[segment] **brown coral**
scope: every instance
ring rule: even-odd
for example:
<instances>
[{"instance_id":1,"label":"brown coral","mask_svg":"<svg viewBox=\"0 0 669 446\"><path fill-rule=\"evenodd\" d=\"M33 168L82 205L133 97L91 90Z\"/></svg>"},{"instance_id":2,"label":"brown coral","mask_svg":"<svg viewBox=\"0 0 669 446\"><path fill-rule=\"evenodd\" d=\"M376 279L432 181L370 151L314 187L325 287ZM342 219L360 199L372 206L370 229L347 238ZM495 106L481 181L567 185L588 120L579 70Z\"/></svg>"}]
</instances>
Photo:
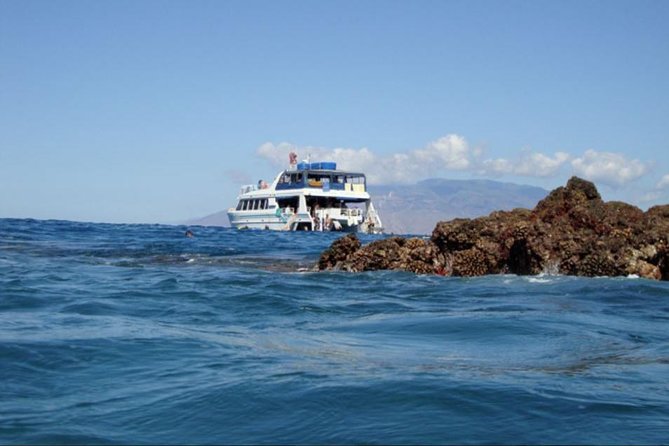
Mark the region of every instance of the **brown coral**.
<instances>
[{"instance_id":1,"label":"brown coral","mask_svg":"<svg viewBox=\"0 0 669 446\"><path fill-rule=\"evenodd\" d=\"M619 202L604 202L593 183L573 176L565 186L554 190L532 210L518 209L508 212L498 211L477 219L456 219L437 223L430 240L396 237L375 241L362 248L353 235L346 236L344 241L338 241L322 254L318 269L340 268L352 271L380 269L397 269L421 273L433 273L445 275L470 276L508 272L518 274L537 274L547 269L556 270L563 274L593 276L609 276L635 274L647 278L669 280L669 205L652 207L646 213L631 205Z\"/></svg>"}]
</instances>

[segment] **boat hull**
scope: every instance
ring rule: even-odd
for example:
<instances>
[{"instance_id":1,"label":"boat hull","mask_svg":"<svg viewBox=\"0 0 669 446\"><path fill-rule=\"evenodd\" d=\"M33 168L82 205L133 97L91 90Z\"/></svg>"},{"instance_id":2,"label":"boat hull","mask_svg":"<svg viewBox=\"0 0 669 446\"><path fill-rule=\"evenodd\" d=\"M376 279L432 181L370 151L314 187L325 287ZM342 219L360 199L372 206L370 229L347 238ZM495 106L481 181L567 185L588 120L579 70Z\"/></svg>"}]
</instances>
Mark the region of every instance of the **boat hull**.
<instances>
[{"instance_id":1,"label":"boat hull","mask_svg":"<svg viewBox=\"0 0 669 446\"><path fill-rule=\"evenodd\" d=\"M364 232L361 219L342 218L338 219L333 218L329 227L324 226L319 219L314 219L308 214L292 214L288 215L271 213L251 213L229 210L228 215L231 226L237 229L272 230L283 231L295 231L299 230L314 231Z\"/></svg>"}]
</instances>

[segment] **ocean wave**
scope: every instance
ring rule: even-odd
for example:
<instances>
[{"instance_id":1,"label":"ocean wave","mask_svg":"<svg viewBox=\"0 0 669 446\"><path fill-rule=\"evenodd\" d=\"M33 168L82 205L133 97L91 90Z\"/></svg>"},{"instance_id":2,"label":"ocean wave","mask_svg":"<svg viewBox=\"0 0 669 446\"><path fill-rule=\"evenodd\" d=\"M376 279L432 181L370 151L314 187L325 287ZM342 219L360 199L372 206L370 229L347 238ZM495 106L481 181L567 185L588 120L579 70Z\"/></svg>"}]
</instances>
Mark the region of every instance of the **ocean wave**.
<instances>
[{"instance_id":1,"label":"ocean wave","mask_svg":"<svg viewBox=\"0 0 669 446\"><path fill-rule=\"evenodd\" d=\"M298 234L197 227L191 240L182 235L186 227L153 225L105 225L56 221L0 220L0 374L3 384L0 402L0 443L108 442L113 443L428 443L455 442L546 443L662 443L666 438L663 428L669 416L665 371L669 358L667 324L669 284L634 278L594 279L544 274L537 276L500 275L469 278L430 276L394 271L316 273L312 267L337 234Z\"/></svg>"}]
</instances>

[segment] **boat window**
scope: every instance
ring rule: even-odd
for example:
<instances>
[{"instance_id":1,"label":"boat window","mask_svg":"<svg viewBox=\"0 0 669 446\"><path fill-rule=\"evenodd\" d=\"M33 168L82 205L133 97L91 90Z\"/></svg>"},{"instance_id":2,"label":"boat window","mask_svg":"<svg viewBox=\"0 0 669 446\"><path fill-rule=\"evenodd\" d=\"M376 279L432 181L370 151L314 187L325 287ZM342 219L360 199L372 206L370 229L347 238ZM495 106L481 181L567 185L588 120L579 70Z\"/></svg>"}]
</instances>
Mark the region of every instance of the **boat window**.
<instances>
[{"instance_id":1,"label":"boat window","mask_svg":"<svg viewBox=\"0 0 669 446\"><path fill-rule=\"evenodd\" d=\"M309 174L307 178L308 178L308 185L311 187L322 187L324 178L329 180L329 175L313 174Z\"/></svg>"},{"instance_id":2,"label":"boat window","mask_svg":"<svg viewBox=\"0 0 669 446\"><path fill-rule=\"evenodd\" d=\"M257 210L259 207L259 200L253 200L253 210Z\"/></svg>"},{"instance_id":3,"label":"boat window","mask_svg":"<svg viewBox=\"0 0 669 446\"><path fill-rule=\"evenodd\" d=\"M242 209L243 201L244 200L240 200L237 205L236 210L238 211Z\"/></svg>"},{"instance_id":4,"label":"boat window","mask_svg":"<svg viewBox=\"0 0 669 446\"><path fill-rule=\"evenodd\" d=\"M289 176L288 174L284 175L283 179L285 183L294 184L301 184L303 181L303 174L304 173L301 172L297 173L291 173Z\"/></svg>"},{"instance_id":5,"label":"boat window","mask_svg":"<svg viewBox=\"0 0 669 446\"><path fill-rule=\"evenodd\" d=\"M267 209L268 205L268 199L264 199L262 202L262 209Z\"/></svg>"}]
</instances>

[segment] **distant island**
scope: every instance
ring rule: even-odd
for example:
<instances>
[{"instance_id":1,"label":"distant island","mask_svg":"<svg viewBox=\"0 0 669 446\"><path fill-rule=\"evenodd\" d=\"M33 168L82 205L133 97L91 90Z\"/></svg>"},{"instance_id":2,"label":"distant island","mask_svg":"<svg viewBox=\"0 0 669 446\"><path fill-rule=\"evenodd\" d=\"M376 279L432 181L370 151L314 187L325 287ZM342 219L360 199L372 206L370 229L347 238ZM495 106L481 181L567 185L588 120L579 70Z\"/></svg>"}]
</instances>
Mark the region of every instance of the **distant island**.
<instances>
[{"instance_id":1,"label":"distant island","mask_svg":"<svg viewBox=\"0 0 669 446\"><path fill-rule=\"evenodd\" d=\"M403 185L369 185L368 189L383 222L386 233L397 234L430 234L436 221L458 218L473 218L486 215L495 210L509 210L520 207L531 208L548 194L547 190L537 187L487 180L451 180L434 178L421 181L415 184ZM230 226L227 215L227 209L204 217L188 221L186 224L208 226Z\"/></svg>"},{"instance_id":2,"label":"distant island","mask_svg":"<svg viewBox=\"0 0 669 446\"><path fill-rule=\"evenodd\" d=\"M593 183L573 176L565 186L554 190L531 210L494 211L489 216L472 219L460 218L436 223L430 239L391 237L362 246L355 235L350 234L337 240L320 256L317 270L367 271L372 270L403 270L423 274L436 274L450 276L475 276L504 273L535 275L543 272L582 276L635 276L659 280L669 280L669 205L655 206L645 212L634 206L621 202L604 202Z\"/></svg>"}]
</instances>

